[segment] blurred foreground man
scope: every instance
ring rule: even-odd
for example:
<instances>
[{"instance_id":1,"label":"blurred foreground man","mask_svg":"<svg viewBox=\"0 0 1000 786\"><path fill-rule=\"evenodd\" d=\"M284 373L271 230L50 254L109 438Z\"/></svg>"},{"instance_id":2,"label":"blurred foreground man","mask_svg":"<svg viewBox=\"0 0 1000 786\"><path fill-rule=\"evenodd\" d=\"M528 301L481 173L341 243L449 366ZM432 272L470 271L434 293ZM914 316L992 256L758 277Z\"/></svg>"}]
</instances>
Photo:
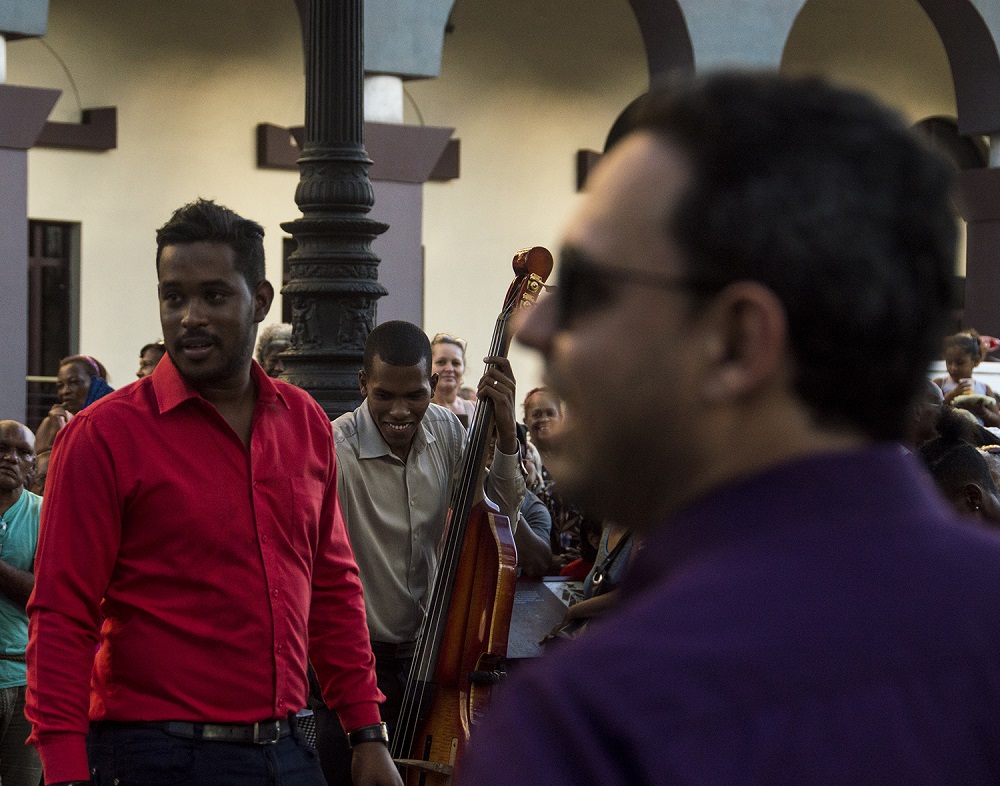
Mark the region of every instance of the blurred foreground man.
<instances>
[{"instance_id":1,"label":"blurred foreground man","mask_svg":"<svg viewBox=\"0 0 1000 786\"><path fill-rule=\"evenodd\" d=\"M386 749L360 582L336 496L336 468L331 426L320 406L303 390L268 378L252 358L256 329L271 305L274 290L264 277L263 228L207 200L180 208L157 233L157 269L161 324L167 353L152 374L86 408L57 435L42 521L34 593L29 605L28 709L47 784L76 783L208 786L325 786L316 754L297 731L294 715L305 704L307 651L327 700L351 735L355 785L402 784Z\"/></svg>"},{"instance_id":2,"label":"blurred foreground man","mask_svg":"<svg viewBox=\"0 0 1000 786\"><path fill-rule=\"evenodd\" d=\"M642 533L644 543L621 590L621 605L614 615L510 679L473 739L459 781L464 784L997 783L1000 770L1000 540L953 518L912 457L899 450L928 361L935 355L948 304L955 245L948 166L912 139L901 119L864 97L811 80L794 82L763 75L721 75L689 87L653 96L631 132L603 160L565 237L557 292L529 314L520 339L545 355L547 381L568 407L557 474L567 496ZM621 379L635 381L622 398Z\"/></svg>"}]
</instances>

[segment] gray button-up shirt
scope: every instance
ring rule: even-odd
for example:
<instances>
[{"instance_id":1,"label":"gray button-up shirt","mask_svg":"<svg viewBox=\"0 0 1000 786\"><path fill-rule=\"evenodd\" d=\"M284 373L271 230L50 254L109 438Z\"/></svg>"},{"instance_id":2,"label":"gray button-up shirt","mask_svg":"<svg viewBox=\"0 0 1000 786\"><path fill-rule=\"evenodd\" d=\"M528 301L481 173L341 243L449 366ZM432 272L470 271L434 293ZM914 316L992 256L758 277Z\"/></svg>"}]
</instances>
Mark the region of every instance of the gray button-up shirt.
<instances>
[{"instance_id":1,"label":"gray button-up shirt","mask_svg":"<svg viewBox=\"0 0 1000 786\"><path fill-rule=\"evenodd\" d=\"M378 430L365 400L357 410L342 415L333 422L338 466L338 495L363 584L369 632L373 641L396 643L415 640L422 622L427 598L437 564L446 519L452 482L460 463L466 433L456 415L444 408L431 403L421 422L405 463L393 454ZM513 510L512 527L526 489L516 455L507 455L496 449L485 492L507 516Z\"/></svg>"}]
</instances>

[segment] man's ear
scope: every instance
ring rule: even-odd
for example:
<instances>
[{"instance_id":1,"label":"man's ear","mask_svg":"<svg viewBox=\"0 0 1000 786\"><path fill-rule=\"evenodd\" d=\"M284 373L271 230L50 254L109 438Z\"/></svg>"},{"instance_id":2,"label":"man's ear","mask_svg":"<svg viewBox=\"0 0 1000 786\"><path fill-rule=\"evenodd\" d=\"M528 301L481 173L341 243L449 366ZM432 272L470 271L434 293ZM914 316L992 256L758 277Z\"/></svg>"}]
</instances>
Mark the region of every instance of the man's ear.
<instances>
[{"instance_id":1,"label":"man's ear","mask_svg":"<svg viewBox=\"0 0 1000 786\"><path fill-rule=\"evenodd\" d=\"M717 295L701 317L705 331L704 345L708 361L704 383L704 396L707 401L721 401L742 396L762 387L779 373L787 373L785 365L788 354L788 330L785 309L775 293L763 284L751 281L738 281L728 286Z\"/></svg>"},{"instance_id":2,"label":"man's ear","mask_svg":"<svg viewBox=\"0 0 1000 786\"><path fill-rule=\"evenodd\" d=\"M961 502L968 513L975 516L982 516L981 512L984 503L982 490L976 483L967 483L962 487L961 498Z\"/></svg>"},{"instance_id":3,"label":"man's ear","mask_svg":"<svg viewBox=\"0 0 1000 786\"><path fill-rule=\"evenodd\" d=\"M430 380L431 395L433 396L437 386L439 379L439 374L435 373L431 375Z\"/></svg>"},{"instance_id":4,"label":"man's ear","mask_svg":"<svg viewBox=\"0 0 1000 786\"><path fill-rule=\"evenodd\" d=\"M254 322L259 323L265 318L271 306L274 296L274 291L273 287L269 281L265 280L257 285L254 291Z\"/></svg>"},{"instance_id":5,"label":"man's ear","mask_svg":"<svg viewBox=\"0 0 1000 786\"><path fill-rule=\"evenodd\" d=\"M367 379L363 369L359 371L359 382L360 392L363 398L367 398Z\"/></svg>"}]
</instances>

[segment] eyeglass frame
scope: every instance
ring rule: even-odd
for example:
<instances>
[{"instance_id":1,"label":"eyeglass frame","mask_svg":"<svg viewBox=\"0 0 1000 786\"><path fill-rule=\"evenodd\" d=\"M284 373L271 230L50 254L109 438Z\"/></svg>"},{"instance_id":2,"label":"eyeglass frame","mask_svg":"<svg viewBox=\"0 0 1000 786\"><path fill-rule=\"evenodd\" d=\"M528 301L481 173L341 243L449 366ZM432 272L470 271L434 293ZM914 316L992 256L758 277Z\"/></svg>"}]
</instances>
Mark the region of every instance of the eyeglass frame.
<instances>
[{"instance_id":1,"label":"eyeglass frame","mask_svg":"<svg viewBox=\"0 0 1000 786\"><path fill-rule=\"evenodd\" d=\"M581 306L572 304L574 290L578 291L579 283L595 285L621 281L632 284L656 288L686 290L702 295L710 295L719 292L731 282L689 275L597 264L584 252L572 247L566 247L561 253L556 285L545 288L554 292L556 298L557 324L563 328L574 319L593 310L595 305Z\"/></svg>"}]
</instances>

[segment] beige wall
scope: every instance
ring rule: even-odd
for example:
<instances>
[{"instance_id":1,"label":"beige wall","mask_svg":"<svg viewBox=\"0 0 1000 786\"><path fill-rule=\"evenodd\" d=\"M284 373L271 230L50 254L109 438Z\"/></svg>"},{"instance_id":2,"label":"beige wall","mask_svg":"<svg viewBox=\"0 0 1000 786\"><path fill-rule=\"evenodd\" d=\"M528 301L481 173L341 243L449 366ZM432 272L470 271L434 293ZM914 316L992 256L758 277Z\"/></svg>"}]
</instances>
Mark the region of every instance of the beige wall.
<instances>
[{"instance_id":1,"label":"beige wall","mask_svg":"<svg viewBox=\"0 0 1000 786\"><path fill-rule=\"evenodd\" d=\"M441 78L407 85L427 124L454 126L462 146L461 178L449 183L428 185L425 190L426 328L430 333L443 330L466 337L470 341L468 379L477 379L502 300L512 276L510 262L516 249L540 244L556 250L559 231L576 200L575 155L578 148L601 149L610 126L623 107L649 87L644 52L637 24L625 0L544 0L509 3L457 0L452 18L456 30L446 38ZM538 383L536 356L516 347L510 353L522 393ZM417 122L408 112L406 122Z\"/></svg>"},{"instance_id":2,"label":"beige wall","mask_svg":"<svg viewBox=\"0 0 1000 786\"><path fill-rule=\"evenodd\" d=\"M297 175L255 169L255 123L301 124L304 100L298 18L291 2L228 0L163 4L156 0L137 0L125 5L113 0L52 0L48 39L73 72L84 107L116 105L119 113L119 148L102 154L34 149L30 156L29 216L82 222L81 349L105 361L116 385L131 379L139 345L160 335L156 313L153 232L173 208L197 195L212 197L265 224L270 279L280 280L280 223L299 215L292 199ZM638 31L625 0L521 4L512 12L495 3L458 1L454 16L456 31L447 38L442 80L408 84L427 124L455 126L462 141L462 178L449 184L429 184L426 191L426 326L428 331L447 330L469 338L472 358L484 355L509 280L511 256L522 245L553 244L557 227L574 200L574 154L578 147L599 147L619 108L645 88L644 58ZM60 87L66 90L52 119L77 120L79 110L57 61L35 40L9 46L9 82ZM525 385L533 382L537 373L521 360ZM479 361L470 364L470 377L478 377Z\"/></svg>"},{"instance_id":3,"label":"beige wall","mask_svg":"<svg viewBox=\"0 0 1000 786\"><path fill-rule=\"evenodd\" d=\"M802 9L790 34L782 62L782 71L793 74L824 73L835 75L839 81L870 92L896 105L914 122L933 115L955 115L955 99L947 57L941 40L927 15L915 0L809 0Z\"/></svg>"},{"instance_id":4,"label":"beige wall","mask_svg":"<svg viewBox=\"0 0 1000 786\"><path fill-rule=\"evenodd\" d=\"M84 107L116 105L119 113L119 148L104 154L35 150L30 154L29 216L83 222L81 349L105 361L117 386L132 378L138 346L159 336L153 268L153 232L176 206L198 195L214 198L265 224L270 279L280 281L280 223L299 215L292 199L297 175L255 169L254 127L261 121L293 126L303 121L303 85L299 23L291 0L192 0L164 3L159 0L52 0L48 39L74 73ZM453 14L454 32L446 36L441 78L406 84L427 125L454 126L462 145L461 178L425 186L426 330L453 332L470 340L470 382L477 376L510 275L510 260L516 248L539 244L557 248L559 232L575 202L575 151L580 148L599 149L618 111L646 87L645 57L637 26L626 0L542 0L502 3L491 0L457 0ZM810 0L797 21L782 67L788 71L820 70L873 90L917 119L930 114L955 114L949 74L939 40L915 0ZM78 109L57 61L35 40L9 44L9 82L65 89L53 119L78 119ZM513 356L523 392L538 381L537 363L526 352L515 350ZM418 122L413 106L407 105L406 122Z\"/></svg>"},{"instance_id":5,"label":"beige wall","mask_svg":"<svg viewBox=\"0 0 1000 786\"><path fill-rule=\"evenodd\" d=\"M225 1L168 3L140 0L123 4L114 0L53 0L47 40L67 64L77 84L83 106L118 106L118 148L103 154L35 149L29 155L29 217L83 222L80 349L104 361L116 387L133 379L139 346L160 336L155 292L154 231L176 207L197 196L212 197L265 224L269 277L280 282L280 221L298 216L293 200L296 174L255 169L255 124L263 120L290 125L301 123L304 102L299 22L292 3ZM67 81L57 62L38 41L22 41L9 44L9 82L58 87L65 90L52 119L77 120L79 111Z\"/></svg>"},{"instance_id":6,"label":"beige wall","mask_svg":"<svg viewBox=\"0 0 1000 786\"><path fill-rule=\"evenodd\" d=\"M933 24L916 0L809 0L802 9L790 34L781 66L783 72L798 75L818 73L835 77L840 82L871 93L899 109L913 123L934 116L956 116L956 101L947 54ZM961 220L956 272L965 275L965 225Z\"/></svg>"}]
</instances>

